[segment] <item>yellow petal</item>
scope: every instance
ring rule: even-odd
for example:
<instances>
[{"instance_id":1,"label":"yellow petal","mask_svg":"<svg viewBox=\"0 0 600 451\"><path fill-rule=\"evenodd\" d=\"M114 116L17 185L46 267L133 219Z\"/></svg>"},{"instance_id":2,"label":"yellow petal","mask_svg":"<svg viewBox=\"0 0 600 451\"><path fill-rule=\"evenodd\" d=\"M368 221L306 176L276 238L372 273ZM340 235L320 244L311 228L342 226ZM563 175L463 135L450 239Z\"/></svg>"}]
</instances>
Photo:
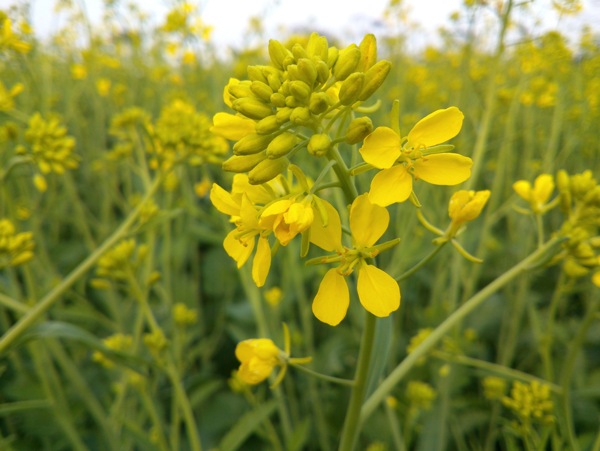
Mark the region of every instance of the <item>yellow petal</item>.
<instances>
[{"instance_id":1,"label":"yellow petal","mask_svg":"<svg viewBox=\"0 0 600 451\"><path fill-rule=\"evenodd\" d=\"M530 182L525 180L519 180L513 184L513 188L516 193L522 198L527 201L531 201L531 196L532 188Z\"/></svg>"},{"instance_id":2,"label":"yellow petal","mask_svg":"<svg viewBox=\"0 0 600 451\"><path fill-rule=\"evenodd\" d=\"M552 194L554 187L554 180L552 175L548 174L541 174L536 178L534 182L533 195L539 207L543 206L548 200Z\"/></svg>"},{"instance_id":3,"label":"yellow petal","mask_svg":"<svg viewBox=\"0 0 600 451\"><path fill-rule=\"evenodd\" d=\"M257 356L263 359L263 360L276 358L279 352L279 350L272 340L265 338L260 338L256 339L249 339L238 343L235 350L236 357L241 363L248 361L252 358Z\"/></svg>"},{"instance_id":4,"label":"yellow petal","mask_svg":"<svg viewBox=\"0 0 600 451\"><path fill-rule=\"evenodd\" d=\"M408 147L418 148L421 147L428 147L443 143L454 137L460 132L464 116L462 112L456 107L449 107L451 108L437 110L419 121L408 134Z\"/></svg>"},{"instance_id":5,"label":"yellow petal","mask_svg":"<svg viewBox=\"0 0 600 451\"><path fill-rule=\"evenodd\" d=\"M598 287L600 287L600 271L599 271L595 273L594 273L592 277L592 282Z\"/></svg>"},{"instance_id":6,"label":"yellow petal","mask_svg":"<svg viewBox=\"0 0 600 451\"><path fill-rule=\"evenodd\" d=\"M210 129L211 132L228 140L237 141L251 133L255 133L255 121L245 118L226 113L220 112L213 117L213 125Z\"/></svg>"},{"instance_id":7,"label":"yellow petal","mask_svg":"<svg viewBox=\"0 0 600 451\"><path fill-rule=\"evenodd\" d=\"M246 384L253 385L259 384L268 378L275 366L269 362L254 358L240 365L237 375L240 380Z\"/></svg>"},{"instance_id":8,"label":"yellow petal","mask_svg":"<svg viewBox=\"0 0 600 451\"><path fill-rule=\"evenodd\" d=\"M371 247L385 232L389 224L389 212L383 207L372 204L369 200L368 194L365 193L357 197L351 206L350 215L350 228L356 245L363 247Z\"/></svg>"},{"instance_id":9,"label":"yellow petal","mask_svg":"<svg viewBox=\"0 0 600 451\"><path fill-rule=\"evenodd\" d=\"M398 283L389 275L384 271L372 265L363 264L358 272L357 291L361 303L366 310L378 317L385 317L399 308L401 295Z\"/></svg>"},{"instance_id":10,"label":"yellow petal","mask_svg":"<svg viewBox=\"0 0 600 451\"><path fill-rule=\"evenodd\" d=\"M227 254L236 261L238 269L242 267L251 255L254 248L255 242L254 236L243 243L237 238L238 231L234 229L226 237L223 243L224 248Z\"/></svg>"},{"instance_id":11,"label":"yellow petal","mask_svg":"<svg viewBox=\"0 0 600 451\"><path fill-rule=\"evenodd\" d=\"M316 318L323 322L332 326L338 325L345 317L348 309L350 300L348 287L343 276L338 273L336 269L330 269L325 275L321 283L318 291L313 301L312 310Z\"/></svg>"},{"instance_id":12,"label":"yellow petal","mask_svg":"<svg viewBox=\"0 0 600 451\"><path fill-rule=\"evenodd\" d=\"M472 159L458 154L448 153L442 153L440 154L433 154L415 161L414 166L414 174L416 179L421 179L429 183L436 185L455 185L463 182L469 178L471 174Z\"/></svg>"},{"instance_id":13,"label":"yellow petal","mask_svg":"<svg viewBox=\"0 0 600 451\"><path fill-rule=\"evenodd\" d=\"M370 186L369 199L372 203L384 207L388 206L394 203L403 202L408 199L412 191L412 177L403 165L398 165L391 168L381 170L373 179Z\"/></svg>"},{"instance_id":14,"label":"yellow petal","mask_svg":"<svg viewBox=\"0 0 600 451\"><path fill-rule=\"evenodd\" d=\"M401 154L400 146L401 138L391 128L385 127L378 127L369 135L365 138L363 146L359 149L364 161L378 168L390 168Z\"/></svg>"},{"instance_id":15,"label":"yellow petal","mask_svg":"<svg viewBox=\"0 0 600 451\"><path fill-rule=\"evenodd\" d=\"M234 78L230 78L228 84L224 87L223 94L223 100L226 105L230 108L232 108L232 103L235 98L230 94L229 89L230 85L235 85L240 83L240 81L239 80Z\"/></svg>"},{"instance_id":16,"label":"yellow petal","mask_svg":"<svg viewBox=\"0 0 600 451\"><path fill-rule=\"evenodd\" d=\"M342 248L341 237L341 223L339 215L336 209L328 202L324 200L321 200L327 214L327 226L324 225L325 218L318 218L312 222L310 229L310 242L316 245L325 251L332 252Z\"/></svg>"},{"instance_id":17,"label":"yellow petal","mask_svg":"<svg viewBox=\"0 0 600 451\"><path fill-rule=\"evenodd\" d=\"M260 237L258 241L257 251L253 261L252 277L257 287L263 287L269 272L271 263L271 250L267 238Z\"/></svg>"},{"instance_id":18,"label":"yellow petal","mask_svg":"<svg viewBox=\"0 0 600 451\"><path fill-rule=\"evenodd\" d=\"M215 183L213 183L212 188L210 194L210 199L214 207L221 212L230 216L239 216L240 212L240 204L234 200L231 194L225 190Z\"/></svg>"}]
</instances>

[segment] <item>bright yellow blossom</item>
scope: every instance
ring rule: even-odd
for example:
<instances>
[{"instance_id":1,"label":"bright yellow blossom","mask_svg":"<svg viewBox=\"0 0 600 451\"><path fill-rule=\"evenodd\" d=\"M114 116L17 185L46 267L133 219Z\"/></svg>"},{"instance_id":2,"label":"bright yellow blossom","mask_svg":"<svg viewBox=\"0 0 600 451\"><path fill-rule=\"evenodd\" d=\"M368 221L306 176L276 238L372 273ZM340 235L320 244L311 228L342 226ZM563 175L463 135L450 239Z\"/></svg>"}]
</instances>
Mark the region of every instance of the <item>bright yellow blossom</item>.
<instances>
[{"instance_id":1,"label":"bright yellow blossom","mask_svg":"<svg viewBox=\"0 0 600 451\"><path fill-rule=\"evenodd\" d=\"M447 236L454 236L461 226L465 223L474 220L480 215L483 208L486 204L490 196L490 190L476 191L461 190L453 194L449 203L448 212L452 221L448 231L446 233Z\"/></svg>"},{"instance_id":2,"label":"bright yellow blossom","mask_svg":"<svg viewBox=\"0 0 600 451\"><path fill-rule=\"evenodd\" d=\"M513 184L513 188L518 195L529 203L534 213L540 214L546 211L547 207L547 203L554 190L555 185L553 176L549 174L541 174L535 179L533 187L529 181L523 180L519 180Z\"/></svg>"},{"instance_id":3,"label":"bright yellow blossom","mask_svg":"<svg viewBox=\"0 0 600 451\"><path fill-rule=\"evenodd\" d=\"M407 200L410 196L413 189L413 180L422 180L435 185L456 185L468 179L471 173L472 160L466 156L450 153L437 153L429 148L443 143L456 136L462 127L463 114L456 106L441 110L437 110L419 121L404 139L389 127L378 127L366 138L360 151L364 160L373 166L382 170L373 178L370 189L369 200L376 205L386 206Z\"/></svg>"},{"instance_id":4,"label":"bright yellow blossom","mask_svg":"<svg viewBox=\"0 0 600 451\"><path fill-rule=\"evenodd\" d=\"M301 201L297 201L302 195L276 201L267 206L261 214L259 223L262 228L272 230L280 243L285 246L297 235L305 231L312 225L314 218L312 203L313 195L305 196Z\"/></svg>"},{"instance_id":5,"label":"bright yellow blossom","mask_svg":"<svg viewBox=\"0 0 600 451\"><path fill-rule=\"evenodd\" d=\"M386 317L399 308L401 295L398 283L390 275L373 265L368 263L368 259L373 258L384 249L397 243L397 240L377 246L374 245L385 232L389 224L389 214L385 208L372 204L367 195L363 194L355 199L350 209L350 226L353 244L351 248L343 247L341 240L341 225L339 216L334 207L327 203L324 204L327 210L328 218L327 226L323 226L320 221L315 221L311 227L310 238L312 243L327 251L336 252L336 256L323 258L320 262L340 262L339 267L328 271L323 278L312 305L313 314L321 321L333 326L339 324L345 316L350 302L349 290L344 277L350 275L355 269L358 271L357 290L360 301L364 308L375 316Z\"/></svg>"},{"instance_id":6,"label":"bright yellow blossom","mask_svg":"<svg viewBox=\"0 0 600 451\"><path fill-rule=\"evenodd\" d=\"M210 129L211 132L226 139L231 140L238 141L247 135L255 132L255 121L246 118L241 116L219 112L213 118L213 125Z\"/></svg>"}]
</instances>

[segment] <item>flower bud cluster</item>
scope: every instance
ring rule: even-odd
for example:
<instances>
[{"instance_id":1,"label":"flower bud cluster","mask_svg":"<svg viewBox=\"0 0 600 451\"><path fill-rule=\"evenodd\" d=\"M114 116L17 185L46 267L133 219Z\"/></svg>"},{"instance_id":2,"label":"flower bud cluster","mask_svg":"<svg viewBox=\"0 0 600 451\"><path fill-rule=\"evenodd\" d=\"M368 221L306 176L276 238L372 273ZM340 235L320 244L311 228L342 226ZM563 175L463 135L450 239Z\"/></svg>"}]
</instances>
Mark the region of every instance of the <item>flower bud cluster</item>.
<instances>
[{"instance_id":1,"label":"flower bud cluster","mask_svg":"<svg viewBox=\"0 0 600 451\"><path fill-rule=\"evenodd\" d=\"M127 351L132 349L133 345L133 338L129 335L125 335L120 333L116 333L103 339L103 344L109 349L115 351ZM106 354L100 351L95 351L92 356L92 360L100 364L106 368L113 368L116 364Z\"/></svg>"},{"instance_id":2,"label":"flower bud cluster","mask_svg":"<svg viewBox=\"0 0 600 451\"><path fill-rule=\"evenodd\" d=\"M99 277L108 279L119 280L125 280L129 278L145 258L148 252L148 247L145 245L138 246L133 238L122 241L105 254L98 260L96 272Z\"/></svg>"},{"instance_id":3,"label":"flower bud cluster","mask_svg":"<svg viewBox=\"0 0 600 451\"><path fill-rule=\"evenodd\" d=\"M406 391L406 396L410 403L411 409L414 409L418 411L429 410L437 395L436 390L430 385L424 382L418 381L410 381L407 386Z\"/></svg>"},{"instance_id":4,"label":"flower bud cluster","mask_svg":"<svg viewBox=\"0 0 600 451\"><path fill-rule=\"evenodd\" d=\"M34 255L33 251L34 247L33 236L32 232L25 232L17 233L13 223L7 219L0 219L0 269L11 266L18 266L32 259Z\"/></svg>"},{"instance_id":5,"label":"flower bud cluster","mask_svg":"<svg viewBox=\"0 0 600 451\"><path fill-rule=\"evenodd\" d=\"M30 118L28 128L25 133L25 139L29 143L32 157L43 174L53 173L62 174L67 170L74 169L78 167L78 160L74 153L75 139L67 134L67 130L58 117L54 115L45 120L38 112Z\"/></svg>"},{"instance_id":6,"label":"flower bud cluster","mask_svg":"<svg viewBox=\"0 0 600 451\"><path fill-rule=\"evenodd\" d=\"M329 134L332 124L340 119L344 111L354 111L380 87L389 73L391 64L384 60L376 62L376 43L373 35L367 35L359 46L353 44L341 50L329 46L326 38L313 32L305 46L298 43L289 48L274 39L269 42L270 65L248 66L248 80L231 79L224 91L224 102L238 113L235 119L229 119L229 126L222 127L217 124L223 117L215 118L214 132L237 142L233 146L233 156L223 164L224 169L233 172L248 172L251 184L259 184L271 180L285 169L289 163L288 158L296 151L305 147L312 156L325 156L333 144L333 138ZM373 128L370 118L354 118L341 134L349 144L360 142ZM242 124L246 132L241 137L236 127Z\"/></svg>"},{"instance_id":7,"label":"flower bud cluster","mask_svg":"<svg viewBox=\"0 0 600 451\"><path fill-rule=\"evenodd\" d=\"M502 400L502 404L511 410L520 418L522 423L527 423L532 420L546 424L550 424L555 420L552 414L554 407L551 397L549 386L536 381L527 384L519 381L515 381L512 386L510 396L505 396Z\"/></svg>"},{"instance_id":8,"label":"flower bud cluster","mask_svg":"<svg viewBox=\"0 0 600 451\"><path fill-rule=\"evenodd\" d=\"M561 209L567 218L559 232L570 237L564 246L566 250L559 256L563 258L563 268L570 277L581 277L589 275L593 271L600 273L600 263L600 186L593 176L591 171L587 170L580 174L569 175L564 171L560 171L557 175L557 184ZM593 279L595 284L600 276L596 275Z\"/></svg>"}]
</instances>

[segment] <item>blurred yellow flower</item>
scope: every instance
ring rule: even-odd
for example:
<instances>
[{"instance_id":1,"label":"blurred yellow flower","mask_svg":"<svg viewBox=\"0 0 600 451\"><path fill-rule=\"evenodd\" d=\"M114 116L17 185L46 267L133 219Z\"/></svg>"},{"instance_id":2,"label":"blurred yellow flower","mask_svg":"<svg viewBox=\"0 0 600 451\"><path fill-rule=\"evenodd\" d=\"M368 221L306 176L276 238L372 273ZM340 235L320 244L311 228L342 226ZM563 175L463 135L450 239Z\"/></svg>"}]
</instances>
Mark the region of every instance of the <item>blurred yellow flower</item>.
<instances>
[{"instance_id":1,"label":"blurred yellow flower","mask_svg":"<svg viewBox=\"0 0 600 451\"><path fill-rule=\"evenodd\" d=\"M452 107L442 110L437 110L419 121L412 129L406 138L402 139L395 131L387 127L377 127L365 140L360 152L366 162L377 168L382 169L372 180L368 199L373 203L382 206L386 206L407 200L413 189L413 180L421 179L435 185L456 185L468 179L471 173L472 160L466 156L450 153L432 153L429 148L443 143L456 136L462 128L463 114L457 107Z\"/></svg>"},{"instance_id":2,"label":"blurred yellow flower","mask_svg":"<svg viewBox=\"0 0 600 451\"><path fill-rule=\"evenodd\" d=\"M448 212L452 221L446 234L447 238L455 236L461 226L465 223L474 220L480 215L490 196L490 190L476 191L461 190L453 194L449 203Z\"/></svg>"},{"instance_id":3,"label":"blurred yellow flower","mask_svg":"<svg viewBox=\"0 0 600 451\"><path fill-rule=\"evenodd\" d=\"M103 97L107 97L110 93L111 85L112 84L110 80L105 78L102 78L96 81L96 88L99 95Z\"/></svg>"},{"instance_id":4,"label":"blurred yellow flower","mask_svg":"<svg viewBox=\"0 0 600 451\"><path fill-rule=\"evenodd\" d=\"M280 365L280 354L282 351L274 344L272 340L263 338L261 339L251 339L240 342L236 347L235 354L237 358L241 363L238 373L238 377L245 383L251 385L255 385L262 382L270 376L276 366Z\"/></svg>"},{"instance_id":5,"label":"blurred yellow flower","mask_svg":"<svg viewBox=\"0 0 600 451\"><path fill-rule=\"evenodd\" d=\"M553 192L555 186L553 176L549 174L541 174L535 179L533 187L529 181L523 180L519 180L513 184L513 188L519 196L529 203L534 213L539 214L545 212L548 206L547 203Z\"/></svg>"},{"instance_id":6,"label":"blurred yellow flower","mask_svg":"<svg viewBox=\"0 0 600 451\"><path fill-rule=\"evenodd\" d=\"M0 111L9 111L15 108L14 98L24 90L24 85L21 83L16 83L8 90L0 79Z\"/></svg>"},{"instance_id":7,"label":"blurred yellow flower","mask_svg":"<svg viewBox=\"0 0 600 451\"><path fill-rule=\"evenodd\" d=\"M32 259L34 255L33 251L34 247L33 236L32 232L23 232L17 233L15 227L11 221L7 219L0 219L0 269L11 266L18 266Z\"/></svg>"},{"instance_id":8,"label":"blurred yellow flower","mask_svg":"<svg viewBox=\"0 0 600 451\"><path fill-rule=\"evenodd\" d=\"M71 67L71 75L73 79L80 80L87 78L88 72L87 74L87 69L84 65L80 64L73 64Z\"/></svg>"},{"instance_id":9,"label":"blurred yellow flower","mask_svg":"<svg viewBox=\"0 0 600 451\"><path fill-rule=\"evenodd\" d=\"M324 276L312 305L312 311L319 320L333 326L338 325L344 318L349 307L350 297L345 277L357 269L358 273L357 290L360 302L367 311L378 317L386 317L399 308L401 296L399 286L395 279L382 270L366 262L384 250L398 243L396 239L392 244L382 243L383 248L374 245L385 232L389 224L389 214L385 208L372 204L367 195L363 194L355 199L350 209L350 228L352 236L352 248L343 247L341 240L341 222L336 209L330 204L323 201L327 211L328 221L325 227L321 221L314 221L309 235L312 243L327 251L336 252L336 256L323 258L322 262L340 262L339 267L329 270Z\"/></svg>"}]
</instances>

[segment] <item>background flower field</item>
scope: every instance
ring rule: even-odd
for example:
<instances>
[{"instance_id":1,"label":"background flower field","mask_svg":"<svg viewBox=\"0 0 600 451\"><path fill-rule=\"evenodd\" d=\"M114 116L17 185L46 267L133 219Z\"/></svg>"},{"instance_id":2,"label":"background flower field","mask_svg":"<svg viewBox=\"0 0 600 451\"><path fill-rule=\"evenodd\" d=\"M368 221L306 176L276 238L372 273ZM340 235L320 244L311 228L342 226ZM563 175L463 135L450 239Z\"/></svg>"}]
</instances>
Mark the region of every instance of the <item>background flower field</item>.
<instances>
[{"instance_id":1,"label":"background flower field","mask_svg":"<svg viewBox=\"0 0 600 451\"><path fill-rule=\"evenodd\" d=\"M58 5L67 20L58 32L42 39L30 25L30 10L19 6L0 11L0 450L337 449L367 316L353 288L347 318L334 328L316 319L310 306L329 267L307 264L299 258L305 244L292 240L274 248L269 275L261 287L248 264L238 269L222 245L234 225L216 208L213 183L229 191L234 176L220 165L232 156L232 144L213 128L214 114L229 111L226 84L249 78L248 66L271 64L269 38L288 48L309 43L310 29L265 36L260 17L249 18L248 47L227 51L214 45L200 9L177 1L157 27L138 8L107 1L98 27L73 3L61 0ZM410 27L403 2L391 0L377 32L377 57L392 63L385 82L365 104L374 127L387 126L395 119L405 134L431 112L455 106L465 115L461 131L451 142L459 153L472 159L471 178L457 186L432 186L421 180L414 183L415 199L389 207L389 225L380 242L396 240L378 259L378 265L399 282L403 300L398 310L378 321L355 449L475 450L558 449L600 450L600 192L596 179L600 173L600 30L583 28L576 39L524 25L529 5L509 1L466 1L440 32L440 43L409 52ZM249 385L236 376L238 343L251 338L269 338L286 353L280 371L287 370L281 383ZM450 224L448 203L457 190L491 191L461 234L452 209L457 245L442 247L434 225ZM340 153L350 167L359 163L362 142L340 142ZM293 160L316 179L323 159L298 152ZM439 325L478 295L478 307L444 330ZM562 15L578 14L578 2L565 0L548 3ZM349 203L333 189L327 198L347 221ZM352 44L324 30L316 30L340 50ZM373 171L355 181L360 193L368 191ZM419 358L402 368L410 354ZM312 247L308 257L321 256Z\"/></svg>"}]
</instances>

